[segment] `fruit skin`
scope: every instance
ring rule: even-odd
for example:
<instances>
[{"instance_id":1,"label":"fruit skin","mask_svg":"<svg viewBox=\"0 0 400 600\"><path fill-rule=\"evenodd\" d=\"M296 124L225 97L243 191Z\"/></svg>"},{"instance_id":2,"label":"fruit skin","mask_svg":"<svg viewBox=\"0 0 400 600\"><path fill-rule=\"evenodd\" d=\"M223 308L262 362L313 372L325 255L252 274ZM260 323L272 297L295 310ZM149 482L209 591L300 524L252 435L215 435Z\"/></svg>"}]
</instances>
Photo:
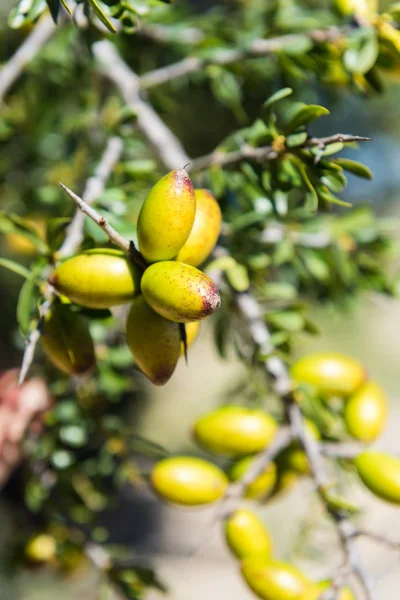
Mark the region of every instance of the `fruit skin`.
<instances>
[{"instance_id":1,"label":"fruit skin","mask_svg":"<svg viewBox=\"0 0 400 600\"><path fill-rule=\"evenodd\" d=\"M248 558L243 561L242 566L242 574L247 583L257 596L263 600L298 600L304 594L310 590L315 588L315 584L297 569L289 564L279 561L268 561L258 558Z\"/></svg>"},{"instance_id":2,"label":"fruit skin","mask_svg":"<svg viewBox=\"0 0 400 600\"><path fill-rule=\"evenodd\" d=\"M206 460L194 457L176 456L159 461L152 470L151 477L151 482L156 492L167 501L186 506L194 506L208 504L214 502L222 497L228 484L228 479L221 469Z\"/></svg>"},{"instance_id":3,"label":"fruit skin","mask_svg":"<svg viewBox=\"0 0 400 600\"><path fill-rule=\"evenodd\" d=\"M225 535L227 543L233 553L240 559L251 557L258 557L267 559L271 556L272 546L272 541L268 532L260 518L252 511L245 509L238 509L225 521Z\"/></svg>"},{"instance_id":4,"label":"fruit skin","mask_svg":"<svg viewBox=\"0 0 400 600\"><path fill-rule=\"evenodd\" d=\"M79 305L96 309L103 309L126 303L140 292L140 274L136 266L130 263L125 254L119 250L104 248L98 248L83 252L70 258L63 262L57 267L49 278L49 283L60 293Z\"/></svg>"},{"instance_id":5,"label":"fruit skin","mask_svg":"<svg viewBox=\"0 0 400 600\"><path fill-rule=\"evenodd\" d=\"M154 311L146 302L142 295L134 299L127 319L126 332L128 346L139 368L154 385L164 385L170 378L174 371L180 355L180 348L181 342L180 338L179 325L166 319Z\"/></svg>"},{"instance_id":6,"label":"fruit skin","mask_svg":"<svg viewBox=\"0 0 400 600\"><path fill-rule=\"evenodd\" d=\"M260 475L248 486L244 495L245 498L256 500L268 497L274 488L277 477L277 469L275 463L270 463L261 475ZM230 481L236 481L242 478L250 466L254 459L253 455L241 459L232 466L229 472Z\"/></svg>"},{"instance_id":7,"label":"fruit skin","mask_svg":"<svg viewBox=\"0 0 400 600\"><path fill-rule=\"evenodd\" d=\"M189 349L193 344L197 337L199 333L200 327L200 323L201 322L198 321L194 322L188 323L185 325L186 331L186 339L187 349ZM183 356L185 352L184 351L184 345L182 341L181 343L181 347L180 356Z\"/></svg>"},{"instance_id":8,"label":"fruit skin","mask_svg":"<svg viewBox=\"0 0 400 600\"><path fill-rule=\"evenodd\" d=\"M294 380L299 384L308 384L315 387L322 396L338 396L345 397L354 393L365 381L367 377L367 373L362 364L353 358L339 353L327 352L322 352L305 356L296 362L292 367L291 374Z\"/></svg>"},{"instance_id":9,"label":"fruit skin","mask_svg":"<svg viewBox=\"0 0 400 600\"><path fill-rule=\"evenodd\" d=\"M217 201L208 189L195 189L196 203L196 210L194 223L189 236L177 255L176 260L196 267L205 261L215 246L220 233L222 220L221 211Z\"/></svg>"},{"instance_id":10,"label":"fruit skin","mask_svg":"<svg viewBox=\"0 0 400 600\"><path fill-rule=\"evenodd\" d=\"M385 453L376 451L368 450L358 455L354 461L356 467L359 475L365 485L374 494L382 499L395 504L400 504L400 459Z\"/></svg>"},{"instance_id":11,"label":"fruit skin","mask_svg":"<svg viewBox=\"0 0 400 600\"><path fill-rule=\"evenodd\" d=\"M388 403L387 398L382 388L375 382L369 381L362 386L355 394L350 397L345 406L344 413L344 419L348 432L355 438L364 442L371 442L377 439L384 429L387 423L388 407Z\"/></svg>"},{"instance_id":12,"label":"fruit skin","mask_svg":"<svg viewBox=\"0 0 400 600\"><path fill-rule=\"evenodd\" d=\"M141 286L143 296L153 309L164 317L173 321L184 323L201 320L216 311L220 305L220 295L217 287L211 279L193 266L174 261L166 261L154 264L147 268L142 277Z\"/></svg>"},{"instance_id":13,"label":"fruit skin","mask_svg":"<svg viewBox=\"0 0 400 600\"><path fill-rule=\"evenodd\" d=\"M271 416L261 410L235 406L227 406L208 413L197 420L194 426L194 434L198 442L208 450L220 454L235 457L256 453L268 446L274 437L277 429L277 423Z\"/></svg>"},{"instance_id":14,"label":"fruit skin","mask_svg":"<svg viewBox=\"0 0 400 600\"><path fill-rule=\"evenodd\" d=\"M80 375L85 373L94 367L95 363L95 354L93 341L89 329L87 319L80 314L72 312L68 305L55 304L45 316L43 326L43 333L41 337L44 351L51 362L62 371L70 375Z\"/></svg>"},{"instance_id":15,"label":"fruit skin","mask_svg":"<svg viewBox=\"0 0 400 600\"><path fill-rule=\"evenodd\" d=\"M30 561L38 563L43 563L51 561L56 556L56 541L54 537L48 534L37 534L28 541L25 547L25 557Z\"/></svg>"},{"instance_id":16,"label":"fruit skin","mask_svg":"<svg viewBox=\"0 0 400 600\"><path fill-rule=\"evenodd\" d=\"M331 581L325 580L317 583L315 589L312 589L300 596L299 600L319 600L321 594L331 586ZM355 600L355 597L353 593L350 588L346 586L346 587L340 589L337 595L336 600Z\"/></svg>"},{"instance_id":17,"label":"fruit skin","mask_svg":"<svg viewBox=\"0 0 400 600\"><path fill-rule=\"evenodd\" d=\"M286 472L292 472L298 474L307 474L309 471L309 463L306 455L304 451L300 446L298 442L295 441L291 443L281 452L277 458L277 463L278 469L281 473ZM305 427L308 433L316 440L320 440L320 433L316 425L311 420L305 419Z\"/></svg>"},{"instance_id":18,"label":"fruit skin","mask_svg":"<svg viewBox=\"0 0 400 600\"><path fill-rule=\"evenodd\" d=\"M139 216L137 229L138 235L139 248L145 259L150 263L160 261L170 260L174 258L187 240L192 229L195 217L196 205L196 200L193 186L189 177L184 169L172 171L159 180L153 187L142 206Z\"/></svg>"}]
</instances>

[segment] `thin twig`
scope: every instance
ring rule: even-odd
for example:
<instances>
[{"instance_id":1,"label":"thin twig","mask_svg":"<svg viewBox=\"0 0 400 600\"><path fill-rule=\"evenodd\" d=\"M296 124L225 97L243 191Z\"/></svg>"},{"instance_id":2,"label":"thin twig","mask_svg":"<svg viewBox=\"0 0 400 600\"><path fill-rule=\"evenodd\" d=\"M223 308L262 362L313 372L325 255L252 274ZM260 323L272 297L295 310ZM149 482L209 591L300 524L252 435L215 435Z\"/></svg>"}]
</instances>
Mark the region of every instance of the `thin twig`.
<instances>
[{"instance_id":1,"label":"thin twig","mask_svg":"<svg viewBox=\"0 0 400 600\"><path fill-rule=\"evenodd\" d=\"M108 142L99 164L94 175L87 182L84 193L85 203L87 206L95 200L103 193L106 182L119 158L122 151L122 139L113 136ZM39 309L39 320L37 326L30 334L26 344L19 375L19 387L23 384L34 358L35 350L41 336L41 330L44 319L50 310L56 294L54 288L48 284L45 294L45 299ZM58 257L61 258L73 253L80 245L83 235L83 227L84 221L81 211L77 210L67 230L66 236L64 241L58 252Z\"/></svg>"},{"instance_id":2,"label":"thin twig","mask_svg":"<svg viewBox=\"0 0 400 600\"><path fill-rule=\"evenodd\" d=\"M50 15L46 15L40 20L15 53L4 65L0 71L0 106L2 105L5 95L22 73L25 66L32 60L51 37L56 30L56 26L53 21Z\"/></svg>"},{"instance_id":3,"label":"thin twig","mask_svg":"<svg viewBox=\"0 0 400 600\"><path fill-rule=\"evenodd\" d=\"M267 39L258 39L254 40L246 47L238 49L234 48L226 50L222 50L210 59L203 59L196 57L189 57L167 66L152 71L144 75L140 79L140 84L142 88L147 89L170 81L176 78L182 77L201 70L211 64L225 66L244 59L255 57L261 57L281 51L287 46L295 44L300 40L304 40L305 35L315 43L320 43L334 40L342 36L346 29L333 28L317 30L299 34L289 34Z\"/></svg>"},{"instance_id":4,"label":"thin twig","mask_svg":"<svg viewBox=\"0 0 400 600\"><path fill-rule=\"evenodd\" d=\"M114 45L106 40L93 44L93 53L98 62L100 72L114 83L119 90L125 101L135 113L138 127L155 150L161 161L166 167L172 169L183 168L190 160L179 140L165 124L153 108L140 97L140 83L138 77L122 59Z\"/></svg>"},{"instance_id":5,"label":"thin twig","mask_svg":"<svg viewBox=\"0 0 400 600\"><path fill-rule=\"evenodd\" d=\"M208 168L212 166L219 166L221 167L235 164L243 160L255 161L262 163L267 161L276 159L279 155L272 145L255 148L245 143L240 149L230 152L224 152L218 149L206 155L192 160L188 168L191 171L200 171ZM323 148L331 144L340 142L343 143L371 141L371 138L362 136L346 134L336 134L331 136L318 138L315 137L309 138L301 145L295 149L316 147ZM292 150L288 149L289 153Z\"/></svg>"}]
</instances>

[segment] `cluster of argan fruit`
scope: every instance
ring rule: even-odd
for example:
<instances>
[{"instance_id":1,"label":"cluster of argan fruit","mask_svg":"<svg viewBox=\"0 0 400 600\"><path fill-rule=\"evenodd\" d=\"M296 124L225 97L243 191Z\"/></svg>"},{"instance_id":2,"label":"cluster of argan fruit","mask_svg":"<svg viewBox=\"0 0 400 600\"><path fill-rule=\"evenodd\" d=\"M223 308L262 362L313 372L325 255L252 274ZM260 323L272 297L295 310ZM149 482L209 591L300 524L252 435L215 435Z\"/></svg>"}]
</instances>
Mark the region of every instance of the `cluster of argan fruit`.
<instances>
[{"instance_id":1,"label":"cluster of argan fruit","mask_svg":"<svg viewBox=\"0 0 400 600\"><path fill-rule=\"evenodd\" d=\"M62 297L45 316L42 339L45 352L57 367L70 374L81 374L91 369L95 362L94 347L86 318L71 309L70 303L93 309L106 309L132 301L126 327L127 343L138 367L156 385L164 385L174 372L179 358L193 341L199 331L199 321L213 313L220 305L220 295L214 282L196 267L206 259L214 248L221 229L221 213L218 203L209 191L204 189L194 189L186 170L175 170L166 175L155 184L142 206L138 221L138 242L143 261L138 261L118 250L106 248L98 248L82 252L66 260L56 267L48 281Z\"/></svg>"},{"instance_id":2,"label":"cluster of argan fruit","mask_svg":"<svg viewBox=\"0 0 400 600\"><path fill-rule=\"evenodd\" d=\"M265 411L232 405L217 409L199 418L194 425L194 437L203 449L232 460L227 472L205 459L187 456L173 456L156 463L150 477L153 489L164 500L183 506L202 506L224 498L230 480L236 481L245 475L256 454L269 446L278 428L278 422ZM341 416L350 436L361 442L373 442L383 431L387 418L387 398L378 384L368 380L367 373L362 364L350 357L334 353L319 353L304 357L294 364L291 375L301 394L309 388L329 406L332 401L341 405ZM226 518L224 531L228 546L241 563L241 572L246 582L261 600L317 600L330 581L315 582L291 565L273 558L271 536L256 513L246 508L239 508ZM307 457L297 442L291 442L265 470L247 488L244 494L246 500L264 501L270 499L289 487L309 470ZM376 496L400 504L400 460L380 452L363 450L354 460L354 464L363 482ZM306 420L305 425L310 435L317 439L322 436L314 422ZM339 593L338 600L354 600L355 596L346 586Z\"/></svg>"}]
</instances>

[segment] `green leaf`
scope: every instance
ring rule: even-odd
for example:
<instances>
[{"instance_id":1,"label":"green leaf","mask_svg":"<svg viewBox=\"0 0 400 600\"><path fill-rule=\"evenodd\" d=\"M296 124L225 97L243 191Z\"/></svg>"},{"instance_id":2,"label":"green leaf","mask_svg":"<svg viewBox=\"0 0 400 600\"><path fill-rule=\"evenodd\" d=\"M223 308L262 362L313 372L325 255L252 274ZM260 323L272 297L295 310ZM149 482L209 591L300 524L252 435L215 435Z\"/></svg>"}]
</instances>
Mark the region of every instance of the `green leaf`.
<instances>
[{"instance_id":1,"label":"green leaf","mask_svg":"<svg viewBox=\"0 0 400 600\"><path fill-rule=\"evenodd\" d=\"M373 174L371 170L366 166L356 161L344 158L338 158L333 161L340 166L345 170L352 173L357 176L365 179L369 180L373 179Z\"/></svg>"},{"instance_id":2,"label":"green leaf","mask_svg":"<svg viewBox=\"0 0 400 600\"><path fill-rule=\"evenodd\" d=\"M311 195L312 203L309 207L311 211L317 211L319 201L317 192L310 179L307 172L306 166L300 160L298 163L298 169L302 177L305 184Z\"/></svg>"},{"instance_id":3,"label":"green leaf","mask_svg":"<svg viewBox=\"0 0 400 600\"><path fill-rule=\"evenodd\" d=\"M267 315L268 322L272 324L276 327L281 328L288 331L294 332L298 332L302 330L304 326L304 317L299 312L295 311L278 311L280 312L271 313Z\"/></svg>"},{"instance_id":4,"label":"green leaf","mask_svg":"<svg viewBox=\"0 0 400 600\"><path fill-rule=\"evenodd\" d=\"M301 255L306 267L315 278L321 282L325 282L329 280L330 276L330 270L329 266L321 256L315 251L310 249L311 250L303 250Z\"/></svg>"},{"instance_id":5,"label":"green leaf","mask_svg":"<svg viewBox=\"0 0 400 600\"><path fill-rule=\"evenodd\" d=\"M23 285L20 292L17 304L17 320L21 331L23 335L26 335L37 298L35 288L43 267L40 267L32 272L30 276Z\"/></svg>"},{"instance_id":6,"label":"green leaf","mask_svg":"<svg viewBox=\"0 0 400 600\"><path fill-rule=\"evenodd\" d=\"M27 279L31 276L31 272L20 264L8 259L2 258L0 256L0 266L1 266Z\"/></svg>"},{"instance_id":7,"label":"green leaf","mask_svg":"<svg viewBox=\"0 0 400 600\"><path fill-rule=\"evenodd\" d=\"M293 93L293 89L286 87L278 91L273 94L263 103L262 107L262 111L269 109L272 105L289 96Z\"/></svg>"},{"instance_id":8,"label":"green leaf","mask_svg":"<svg viewBox=\"0 0 400 600\"><path fill-rule=\"evenodd\" d=\"M318 196L323 200L331 204L334 204L345 207L352 207L352 204L348 202L342 200L333 195L329 192L327 188L326 189L318 188Z\"/></svg>"},{"instance_id":9,"label":"green leaf","mask_svg":"<svg viewBox=\"0 0 400 600\"><path fill-rule=\"evenodd\" d=\"M42 253L47 253L49 249L47 245L38 234L36 229L29 220L23 218L13 213L7 213L4 211L0 211L0 233L13 233L24 236L28 240Z\"/></svg>"},{"instance_id":10,"label":"green leaf","mask_svg":"<svg viewBox=\"0 0 400 600\"><path fill-rule=\"evenodd\" d=\"M337 193L341 192L346 187L347 183L346 177L340 172L331 171L327 171L323 170L321 176L321 181L324 185L328 187L330 191Z\"/></svg>"},{"instance_id":11,"label":"green leaf","mask_svg":"<svg viewBox=\"0 0 400 600\"><path fill-rule=\"evenodd\" d=\"M304 144L308 137L308 133L306 132L302 132L298 133L292 134L286 137L285 144L287 148L290 148L300 146Z\"/></svg>"},{"instance_id":12,"label":"green leaf","mask_svg":"<svg viewBox=\"0 0 400 600\"><path fill-rule=\"evenodd\" d=\"M10 28L17 29L35 21L47 8L46 0L20 0L15 7L10 13L8 19L8 24Z\"/></svg>"},{"instance_id":13,"label":"green leaf","mask_svg":"<svg viewBox=\"0 0 400 600\"><path fill-rule=\"evenodd\" d=\"M232 267L226 270L226 275L229 282L231 286L234 290L238 292L242 292L246 291L249 287L250 283L249 279L248 272L245 266L237 263Z\"/></svg>"},{"instance_id":14,"label":"green leaf","mask_svg":"<svg viewBox=\"0 0 400 600\"><path fill-rule=\"evenodd\" d=\"M290 132L315 120L325 115L329 115L329 111L327 108L317 105L305 105L299 108L292 117L285 129Z\"/></svg>"},{"instance_id":15,"label":"green leaf","mask_svg":"<svg viewBox=\"0 0 400 600\"><path fill-rule=\"evenodd\" d=\"M50 13L55 23L57 23L60 7L60 0L46 0Z\"/></svg>"},{"instance_id":16,"label":"green leaf","mask_svg":"<svg viewBox=\"0 0 400 600\"><path fill-rule=\"evenodd\" d=\"M297 35L282 44L281 51L287 55L292 55L294 56L302 54L306 54L313 46L313 42L309 36L305 35Z\"/></svg>"},{"instance_id":17,"label":"green leaf","mask_svg":"<svg viewBox=\"0 0 400 600\"><path fill-rule=\"evenodd\" d=\"M363 74L368 72L375 64L379 53L379 47L377 34L374 26L361 29L354 34L350 40L350 46L346 51L344 55L344 62L345 66L350 72Z\"/></svg>"},{"instance_id":18,"label":"green leaf","mask_svg":"<svg viewBox=\"0 0 400 600\"><path fill-rule=\"evenodd\" d=\"M386 10L393 18L394 20L399 21L400 19L400 2L395 2L395 3L389 6Z\"/></svg>"},{"instance_id":19,"label":"green leaf","mask_svg":"<svg viewBox=\"0 0 400 600\"><path fill-rule=\"evenodd\" d=\"M66 0L61 0L61 3L67 12L72 16L72 11L68 4Z\"/></svg>"},{"instance_id":20,"label":"green leaf","mask_svg":"<svg viewBox=\"0 0 400 600\"><path fill-rule=\"evenodd\" d=\"M98 0L88 0L88 1L92 7L96 15L100 20L112 33L116 33L116 30L113 24L111 23L106 15L100 7L100 6L97 1Z\"/></svg>"}]
</instances>

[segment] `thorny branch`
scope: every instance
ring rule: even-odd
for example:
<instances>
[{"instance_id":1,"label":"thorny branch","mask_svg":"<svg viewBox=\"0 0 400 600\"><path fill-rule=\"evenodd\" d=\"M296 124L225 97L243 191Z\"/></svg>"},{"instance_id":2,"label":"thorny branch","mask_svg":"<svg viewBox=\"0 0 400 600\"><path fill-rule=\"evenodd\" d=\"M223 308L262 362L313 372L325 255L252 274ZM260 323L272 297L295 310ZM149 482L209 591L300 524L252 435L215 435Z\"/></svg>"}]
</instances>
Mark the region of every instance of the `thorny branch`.
<instances>
[{"instance_id":1,"label":"thorny branch","mask_svg":"<svg viewBox=\"0 0 400 600\"><path fill-rule=\"evenodd\" d=\"M122 151L122 140L116 136L109 139L99 164L93 176L87 182L83 196L86 205L88 205L98 198L103 193L106 182L119 158ZM41 335L41 328L43 320L50 309L55 296L55 290L48 284L45 294L45 300L41 305L39 309L40 318L37 326L31 333L26 344L19 376L19 387L23 383L33 361L36 347ZM78 208L67 230L66 237L57 255L59 259L73 253L79 246L81 242L84 222L80 210Z\"/></svg>"}]
</instances>

